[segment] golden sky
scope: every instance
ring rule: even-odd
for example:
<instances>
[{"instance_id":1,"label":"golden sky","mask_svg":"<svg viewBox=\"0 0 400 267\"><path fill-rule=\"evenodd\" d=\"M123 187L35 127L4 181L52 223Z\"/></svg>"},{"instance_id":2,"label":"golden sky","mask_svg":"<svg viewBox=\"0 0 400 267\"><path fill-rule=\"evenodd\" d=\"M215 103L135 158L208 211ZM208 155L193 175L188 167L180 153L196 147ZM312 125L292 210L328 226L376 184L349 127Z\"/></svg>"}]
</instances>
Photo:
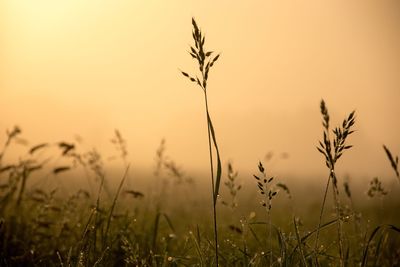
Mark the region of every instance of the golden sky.
<instances>
[{"instance_id":1,"label":"golden sky","mask_svg":"<svg viewBox=\"0 0 400 267\"><path fill-rule=\"evenodd\" d=\"M106 1L2 0L0 6L0 133L18 123L31 144L50 141L72 140L77 134L83 138L86 147L96 147L106 155L112 154L110 142L114 129L118 127L127 141L133 168L151 168L156 148L163 137L167 139L167 153L188 171L204 169L208 161L207 135L202 91L181 76L179 70L196 71L195 64L187 52L191 43L191 17L195 17L206 35L206 48L223 53L209 76L209 103L224 164L230 159L240 170L255 171L258 160L262 160L268 151L290 154L287 160L276 159L271 165L272 170L281 174L314 175L325 171L322 157L315 148L322 134L319 104L322 97L326 100L333 122L338 123L354 108L357 114L356 132L349 140L355 147L343 156L338 172L367 177L392 175L381 146L386 143L396 154L400 154L400 6L397 1L348 0L266 1L211 1L146 0Z\"/></svg>"}]
</instances>

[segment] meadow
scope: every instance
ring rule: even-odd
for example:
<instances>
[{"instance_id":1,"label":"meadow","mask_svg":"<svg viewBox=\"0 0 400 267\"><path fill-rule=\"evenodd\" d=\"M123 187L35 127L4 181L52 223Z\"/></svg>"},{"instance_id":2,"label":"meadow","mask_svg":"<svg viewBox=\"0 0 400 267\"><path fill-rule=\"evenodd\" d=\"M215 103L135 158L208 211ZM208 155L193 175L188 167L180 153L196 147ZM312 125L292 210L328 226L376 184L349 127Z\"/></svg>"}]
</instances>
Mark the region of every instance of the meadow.
<instances>
[{"instance_id":1,"label":"meadow","mask_svg":"<svg viewBox=\"0 0 400 267\"><path fill-rule=\"evenodd\" d=\"M400 179L397 155L385 146L378 153L387 158L387 166L393 170L393 183L386 185L377 177L355 183L336 175L336 162L346 160L346 151L352 149L351 140L356 134L357 113L351 111L338 126L332 126L327 103L319 102L322 122L320 141L312 144L321 155L320 164L326 165L326 177L321 178L321 183L306 184L309 180L288 183L268 171L269 160L254 162L254 173L238 173L232 163L223 166L218 145L218 127L212 123L212 117L208 109L207 86L210 71L219 60L219 54L205 50L205 36L196 22L192 19L194 47L190 47L189 54L196 61L199 73L193 74L182 71L183 76L203 91L208 134L210 177L203 177L200 182L182 170L182 165L175 162L167 153L164 139L155 153L154 169L139 179L134 175L129 163L126 141L117 129L111 140L121 167L111 174L107 171L106 158L94 149L86 151L76 142L65 141L43 143L23 148L18 157L7 157L18 144L23 142L23 131L17 126L6 131L4 146L0 149L0 266L400 266L400 228L399 203Z\"/></svg>"}]
</instances>

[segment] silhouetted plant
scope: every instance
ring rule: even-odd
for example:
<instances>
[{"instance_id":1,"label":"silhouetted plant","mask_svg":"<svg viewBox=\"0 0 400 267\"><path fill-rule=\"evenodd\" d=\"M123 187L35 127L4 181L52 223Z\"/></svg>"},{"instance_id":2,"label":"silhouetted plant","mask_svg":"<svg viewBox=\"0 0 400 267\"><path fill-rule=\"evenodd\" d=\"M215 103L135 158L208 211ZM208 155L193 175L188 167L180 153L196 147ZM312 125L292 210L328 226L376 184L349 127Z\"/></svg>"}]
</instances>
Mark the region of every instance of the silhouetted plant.
<instances>
[{"instance_id":1,"label":"silhouetted plant","mask_svg":"<svg viewBox=\"0 0 400 267\"><path fill-rule=\"evenodd\" d=\"M230 202L224 201L220 202L224 205L232 209L232 211L235 210L238 205L237 200L237 193L241 190L242 186L242 185L237 183L238 172L233 169L232 163L228 162L228 168L227 179L224 183L230 194L231 200Z\"/></svg>"},{"instance_id":2,"label":"silhouetted plant","mask_svg":"<svg viewBox=\"0 0 400 267\"><path fill-rule=\"evenodd\" d=\"M374 177L370 182L370 186L368 190L367 195L372 198L376 196L378 196L382 197L388 194L388 193L383 187L381 182L378 177Z\"/></svg>"},{"instance_id":3,"label":"silhouetted plant","mask_svg":"<svg viewBox=\"0 0 400 267\"><path fill-rule=\"evenodd\" d=\"M2 150L1 149L0 156L0 166L1 168L1 163L4 155L7 149L11 143L14 138L15 140L20 133L21 135L21 130L18 126L14 126L14 127L11 131L7 130L6 132L7 136L7 138Z\"/></svg>"},{"instance_id":4,"label":"silhouetted plant","mask_svg":"<svg viewBox=\"0 0 400 267\"><path fill-rule=\"evenodd\" d=\"M384 145L383 146L383 147L387 156L395 173L400 183L400 175L398 167L399 162L399 158L398 156L394 157L388 148Z\"/></svg>"},{"instance_id":5,"label":"silhouetted plant","mask_svg":"<svg viewBox=\"0 0 400 267\"><path fill-rule=\"evenodd\" d=\"M321 209L318 227L316 235L315 245L316 261L318 257L318 248L319 228L321 227L322 217L326 199L326 197L330 181L332 180L333 197L335 206L336 214L338 221L338 234L340 262L340 266L344 266L344 258L342 230L342 223L340 203L338 186L337 185L337 177L335 171L335 165L339 158L343 155L344 151L350 149L352 145L346 145L346 141L349 135L355 132L351 130L355 122L355 111L351 112L349 116L343 121L342 125L333 129L334 138L331 141L329 123L330 119L327 107L326 106L324 100L321 100L320 108L323 119L322 123L324 128L323 135L323 141L319 143L318 151L324 155L326 165L329 170L329 175L327 184Z\"/></svg>"},{"instance_id":6,"label":"silhouetted plant","mask_svg":"<svg viewBox=\"0 0 400 267\"><path fill-rule=\"evenodd\" d=\"M257 181L257 185L259 192L262 196L261 206L265 207L267 213L268 233L269 241L270 257L270 266L272 266L272 226L271 217L272 201L275 196L279 193L275 190L275 186L273 184L274 177L268 177L264 168L263 164L259 161L258 168L261 175L253 175Z\"/></svg>"},{"instance_id":7,"label":"silhouetted plant","mask_svg":"<svg viewBox=\"0 0 400 267\"><path fill-rule=\"evenodd\" d=\"M114 145L116 149L120 154L120 156L124 164L125 169L128 166L127 157L128 156L127 145L126 141L122 136L119 130L117 129L115 129L115 134L114 138L111 139L111 143L114 144Z\"/></svg>"},{"instance_id":8,"label":"silhouetted plant","mask_svg":"<svg viewBox=\"0 0 400 267\"><path fill-rule=\"evenodd\" d=\"M218 241L217 218L216 206L220 183L222 169L218 146L217 144L215 132L209 112L208 106L207 89L207 85L209 73L210 70L218 59L220 54L213 56L213 51L206 51L204 46L205 42L205 37L196 22L194 18L192 18L192 23L193 29L192 34L195 45L195 47L190 47L190 51L189 54L197 61L201 76L200 79L197 75L193 76L185 72L181 71L182 74L200 87L204 93L206 117L207 117L207 124L209 148L210 166L213 200L213 210L214 228L215 250L216 264L218 267ZM215 178L214 177L214 167L212 145L213 144L216 153L217 161L217 168Z\"/></svg>"}]
</instances>

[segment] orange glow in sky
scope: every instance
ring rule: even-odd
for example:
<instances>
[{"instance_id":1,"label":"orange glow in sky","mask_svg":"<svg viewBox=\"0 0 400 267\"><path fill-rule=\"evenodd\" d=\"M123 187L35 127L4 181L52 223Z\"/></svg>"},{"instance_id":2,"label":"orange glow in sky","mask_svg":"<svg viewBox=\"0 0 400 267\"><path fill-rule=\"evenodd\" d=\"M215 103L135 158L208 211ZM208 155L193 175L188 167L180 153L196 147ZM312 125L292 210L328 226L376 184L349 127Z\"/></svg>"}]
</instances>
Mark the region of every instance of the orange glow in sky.
<instances>
[{"instance_id":1,"label":"orange glow in sky","mask_svg":"<svg viewBox=\"0 0 400 267\"><path fill-rule=\"evenodd\" d=\"M134 167L152 168L155 151L161 139L166 137L168 153L187 170L204 168L208 164L207 135L202 92L181 75L179 70L196 71L195 64L187 53L191 44L191 17L195 17L206 35L206 47L222 54L210 75L209 90L209 103L224 164L231 159L239 169L255 170L257 163L269 151L289 153L289 159L275 161L273 168L283 174L319 174L325 171L324 161L315 148L322 134L321 117L318 110L321 98L325 99L334 124L338 123L355 108L357 116L356 132L349 140L355 147L346 154L338 167L340 172L363 176L391 176L391 171L381 145L387 144L398 155L400 151L400 129L399 125L400 103L400 7L397 1L320 1L316 0L300 1L154 1L56 1L4 0L0 4L0 134L17 123L31 144L50 141L73 140L75 135L81 136L88 147L96 146L106 154L113 147L109 144L115 128L119 129L127 141L131 160ZM6 135L1 134L2 143Z\"/></svg>"}]
</instances>

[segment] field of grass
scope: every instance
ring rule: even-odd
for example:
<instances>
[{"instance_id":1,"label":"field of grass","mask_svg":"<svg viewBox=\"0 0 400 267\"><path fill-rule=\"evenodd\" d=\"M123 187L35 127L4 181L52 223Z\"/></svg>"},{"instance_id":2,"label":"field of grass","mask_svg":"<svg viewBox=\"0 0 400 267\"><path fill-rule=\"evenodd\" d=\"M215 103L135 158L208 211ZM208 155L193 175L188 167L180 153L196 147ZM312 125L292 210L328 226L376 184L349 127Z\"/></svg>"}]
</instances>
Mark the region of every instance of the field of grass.
<instances>
[{"instance_id":1,"label":"field of grass","mask_svg":"<svg viewBox=\"0 0 400 267\"><path fill-rule=\"evenodd\" d=\"M17 126L7 132L5 142L0 151L0 266L374 266L400 266L400 227L399 202L400 180L397 157L385 146L378 152L388 159L388 168L393 168L393 183L389 188L376 177L365 182L368 189L366 194L347 180L336 176L336 162L346 159L357 115L352 111L337 128L330 125L330 115L326 103L321 100L320 107L322 118L321 141L314 144L322 155L320 164L326 165L326 178L324 186L299 181L295 184L286 184L269 171L267 162L254 162L254 173L238 173L232 164L222 166L217 143L218 132L211 120L207 102L207 84L209 72L220 56L204 49L204 34L193 19L193 38L195 43L189 52L198 64L200 74L194 75L182 71L183 75L203 90L209 143L210 177L211 189L187 176L175 162L166 156L164 140L155 153L155 166L152 174L147 174L148 180L139 182L132 178L125 141L120 132L116 130L112 141L122 163L119 177L107 175L103 156L95 150L83 151L77 143L64 142L39 144L28 148L16 160L7 157L16 142L20 142L21 130ZM39 177L56 181L57 186L45 186L37 182ZM73 187L60 182L66 175L74 179Z\"/></svg>"}]
</instances>

